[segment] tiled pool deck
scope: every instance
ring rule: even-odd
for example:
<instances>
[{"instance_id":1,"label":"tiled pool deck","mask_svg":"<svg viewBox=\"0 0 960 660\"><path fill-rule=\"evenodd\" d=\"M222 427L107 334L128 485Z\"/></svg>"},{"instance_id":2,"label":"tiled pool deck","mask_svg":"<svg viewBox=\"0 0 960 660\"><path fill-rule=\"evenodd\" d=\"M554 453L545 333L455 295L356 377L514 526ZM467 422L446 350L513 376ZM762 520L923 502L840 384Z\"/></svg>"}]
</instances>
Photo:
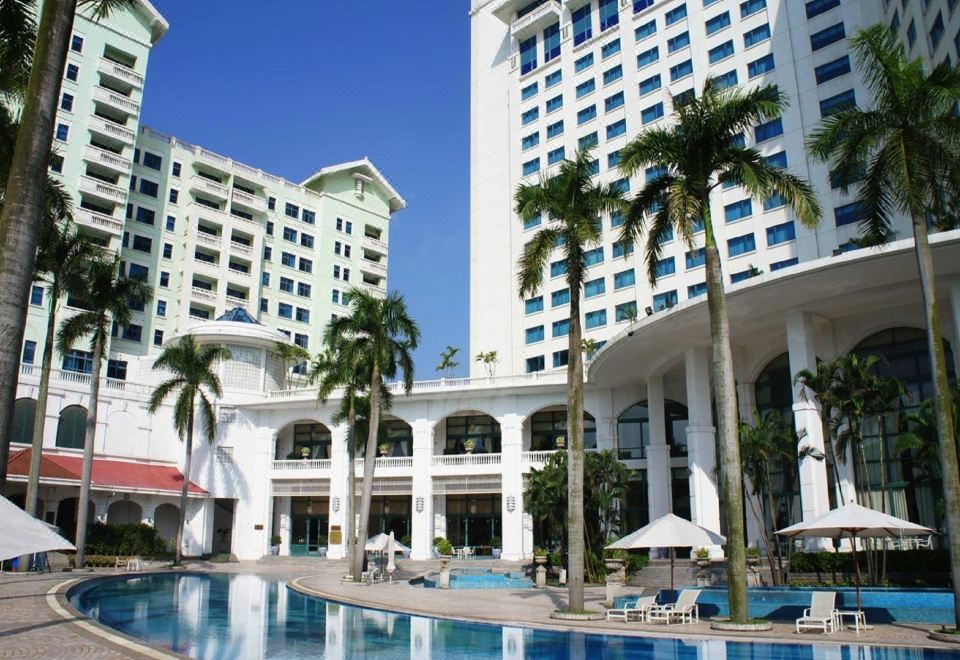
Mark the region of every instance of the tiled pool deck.
<instances>
[{"instance_id":1,"label":"tiled pool deck","mask_svg":"<svg viewBox=\"0 0 960 660\"><path fill-rule=\"evenodd\" d=\"M552 589L445 591L410 585L405 580L413 576L438 569L437 562L401 562L400 579L392 584L361 586L340 583L339 579L346 567L345 563L311 559L292 560L272 559L263 561L223 565L191 564L188 569L271 575L288 579L301 578L297 584L304 590L328 598L365 606L433 616L546 628L571 628L590 632L695 638L719 636L710 631L708 623L672 627L599 621L562 626L549 618L551 612L565 603L565 590ZM128 641L86 621L81 621L65 610L63 595L47 595L53 589L65 593L67 580L89 577L90 573L54 573L43 575L0 575L0 657L89 658L121 658L172 657L148 648L131 646ZM960 652L960 646L931 641L926 635L930 626L907 624L878 625L873 630L857 635L850 630L826 636L810 632L798 638L789 624L775 624L773 632L757 634L724 634L724 638L756 639L829 644L856 643L954 649ZM587 589L588 608L600 610L603 589ZM503 569L516 569L517 565L497 562Z\"/></svg>"}]
</instances>

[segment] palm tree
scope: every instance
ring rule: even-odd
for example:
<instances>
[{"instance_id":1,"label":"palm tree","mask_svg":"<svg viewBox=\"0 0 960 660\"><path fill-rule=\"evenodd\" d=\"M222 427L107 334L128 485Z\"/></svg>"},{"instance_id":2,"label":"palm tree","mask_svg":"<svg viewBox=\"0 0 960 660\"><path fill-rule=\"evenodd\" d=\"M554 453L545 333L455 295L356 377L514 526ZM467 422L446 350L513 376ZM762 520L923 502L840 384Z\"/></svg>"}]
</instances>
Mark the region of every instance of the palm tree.
<instances>
[{"instance_id":1,"label":"palm tree","mask_svg":"<svg viewBox=\"0 0 960 660\"><path fill-rule=\"evenodd\" d=\"M99 255L96 245L76 230L68 215L64 214L62 220L47 219L41 232L41 239L35 266L37 280L45 283L48 312L42 357L40 379L33 428L31 459L25 506L26 513L36 515L44 430L56 331L57 310L62 296L82 290L84 276L90 261Z\"/></svg>"},{"instance_id":2,"label":"palm tree","mask_svg":"<svg viewBox=\"0 0 960 660\"><path fill-rule=\"evenodd\" d=\"M555 249L560 249L564 255L567 285L569 290L569 319L567 372L568 386L568 438L569 442L568 481L568 607L570 611L582 611L584 607L584 539L583 494L584 455L583 438L583 360L580 300L588 269L588 252L600 244L602 237L602 214L620 209L623 204L623 192L619 187L593 183L590 151L579 151L573 160L565 160L560 164L558 174L549 180L543 175L537 184L521 184L514 194L515 210L522 221L528 221L539 216L546 217L546 224L530 241L518 264L518 293L523 299L541 290L545 269Z\"/></svg>"},{"instance_id":3,"label":"palm tree","mask_svg":"<svg viewBox=\"0 0 960 660\"><path fill-rule=\"evenodd\" d=\"M920 405L919 409L906 414L904 419L907 430L899 435L895 443L894 449L901 454L903 479L906 483L905 492L909 520L919 521L919 506L917 500L917 486L923 481L933 481L940 478L936 400L926 399ZM952 414L955 437L960 429L960 389L952 388Z\"/></svg>"},{"instance_id":4,"label":"palm tree","mask_svg":"<svg viewBox=\"0 0 960 660\"><path fill-rule=\"evenodd\" d=\"M349 294L351 315L332 319L326 330L323 343L334 348L334 354L347 365L368 364L369 383L367 387L370 399L369 429L364 460L363 482L356 550L352 559L352 574L355 581L360 581L364 555L364 542L367 536L382 403L381 394L384 379L401 375L405 392L409 394L413 386L414 365L411 353L418 345L420 337L419 326L410 318L403 296L393 291L383 298L370 294L365 290L354 287Z\"/></svg>"},{"instance_id":5,"label":"palm tree","mask_svg":"<svg viewBox=\"0 0 960 660\"><path fill-rule=\"evenodd\" d=\"M845 192L856 186L856 200L861 209L861 237L871 244L885 243L894 235L891 224L894 214L904 213L911 221L922 294L938 420L939 443L950 552L957 624L960 628L960 482L957 453L951 417L951 403L937 299L933 262L928 239L927 212L937 215L945 200L955 199L960 178L960 120L954 110L960 98L960 70L946 61L927 72L920 58L909 61L902 46L883 25L877 25L859 32L850 42L874 105L868 109L844 108L824 120L821 126L810 135L808 146L814 157L830 163Z\"/></svg>"},{"instance_id":6,"label":"palm tree","mask_svg":"<svg viewBox=\"0 0 960 660\"><path fill-rule=\"evenodd\" d=\"M834 379L837 368L834 361L818 361L815 370L804 369L797 372L794 378L794 383L804 386L801 395L806 399L811 393L818 405L827 459L833 469L835 493L835 503L838 507L844 503L839 470L837 462L841 454L835 450L836 440L835 436L839 426L832 421L838 413L837 408L837 402L834 390Z\"/></svg>"},{"instance_id":7,"label":"palm tree","mask_svg":"<svg viewBox=\"0 0 960 660\"><path fill-rule=\"evenodd\" d=\"M119 327L128 326L132 318L131 305L141 307L153 296L149 285L138 279L129 278L121 273L119 256L115 256L112 260L93 260L88 264L81 289L75 294L86 308L62 323L57 334L57 351L65 356L81 338L89 336L92 355L91 388L86 425L76 536L76 564L78 568L83 566L84 552L95 435L97 421L101 366L106 353L111 333L111 321Z\"/></svg>"},{"instance_id":8,"label":"palm tree","mask_svg":"<svg viewBox=\"0 0 960 660\"><path fill-rule=\"evenodd\" d=\"M460 365L459 361L454 360L455 355L460 352L460 348L449 345L447 345L446 349L441 353L440 362L436 368L436 371L442 373L446 379L447 378L451 377L454 369Z\"/></svg>"},{"instance_id":9,"label":"palm tree","mask_svg":"<svg viewBox=\"0 0 960 660\"><path fill-rule=\"evenodd\" d=\"M169 396L174 395L176 399L173 408L173 422L181 440L185 440L185 452L174 565L179 566L182 558L183 537L188 501L195 422L198 407L203 436L210 444L216 439L216 415L211 398L218 398L222 396L221 382L216 372L216 363L230 358L229 349L218 345L199 346L192 335L185 335L176 343L165 348L155 361L152 368L170 373L171 377L159 385L151 394L148 409L151 415L156 414Z\"/></svg>"},{"instance_id":10,"label":"palm tree","mask_svg":"<svg viewBox=\"0 0 960 660\"><path fill-rule=\"evenodd\" d=\"M489 378L493 378L495 375L496 365L498 361L498 356L497 351L489 351L487 352L479 352L475 357L475 361L483 364Z\"/></svg>"},{"instance_id":11,"label":"palm tree","mask_svg":"<svg viewBox=\"0 0 960 660\"><path fill-rule=\"evenodd\" d=\"M787 105L786 97L774 84L751 90L736 88L721 89L712 78L707 80L699 97L674 100L675 124L645 131L621 150L620 170L630 177L650 166L662 168L658 177L650 177L631 203L621 229L621 241L631 246L646 232L646 261L650 283L655 283L663 244L673 230L692 248L698 222L703 222L707 293L712 345L712 379L720 437L718 441L721 488L726 520L730 616L733 622L747 621L746 571L743 520L744 513L734 376L721 259L710 207L711 193L726 182L741 186L750 197L765 199L778 194L804 226L816 226L820 216L819 205L809 183L765 161L755 148L742 146L742 135L761 122L780 115Z\"/></svg>"},{"instance_id":12,"label":"palm tree","mask_svg":"<svg viewBox=\"0 0 960 660\"><path fill-rule=\"evenodd\" d=\"M273 357L281 362L283 369L282 383L283 389L287 389L289 382L289 372L291 368L310 360L311 356L308 350L298 345L286 342L276 341L270 353Z\"/></svg>"},{"instance_id":13,"label":"palm tree","mask_svg":"<svg viewBox=\"0 0 960 660\"><path fill-rule=\"evenodd\" d=\"M16 140L5 179L3 206L0 215L0 290L7 292L29 291L43 212L46 179L54 134L54 122L72 29L77 8L91 8L95 19L105 18L114 9L136 6L138 0L43 0L39 26L33 20L37 2L28 0L0 0L0 83L11 86L1 92L13 91L23 100ZM5 483L20 354L26 320L27 305L24 295L5 295L0 298L0 333L5 339L0 346L0 489Z\"/></svg>"}]
</instances>

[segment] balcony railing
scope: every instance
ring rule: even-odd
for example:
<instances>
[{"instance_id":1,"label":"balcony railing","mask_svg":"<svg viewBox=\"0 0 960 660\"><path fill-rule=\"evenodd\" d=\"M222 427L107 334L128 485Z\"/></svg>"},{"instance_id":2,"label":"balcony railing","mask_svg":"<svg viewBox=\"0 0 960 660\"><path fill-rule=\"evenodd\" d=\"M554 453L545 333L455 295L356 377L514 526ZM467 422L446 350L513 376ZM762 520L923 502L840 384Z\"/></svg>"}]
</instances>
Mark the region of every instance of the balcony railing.
<instances>
[{"instance_id":1,"label":"balcony railing","mask_svg":"<svg viewBox=\"0 0 960 660\"><path fill-rule=\"evenodd\" d=\"M360 269L375 275L386 277L387 271L387 267L385 262L378 262L365 259L360 260Z\"/></svg>"},{"instance_id":2,"label":"balcony railing","mask_svg":"<svg viewBox=\"0 0 960 660\"><path fill-rule=\"evenodd\" d=\"M267 204L266 200L233 187L232 194L232 200L234 204L259 212L266 212L267 208Z\"/></svg>"},{"instance_id":3,"label":"balcony railing","mask_svg":"<svg viewBox=\"0 0 960 660\"><path fill-rule=\"evenodd\" d=\"M215 292L211 291L198 287L191 287L191 293L194 298L211 302L216 302L217 297Z\"/></svg>"},{"instance_id":4,"label":"balcony railing","mask_svg":"<svg viewBox=\"0 0 960 660\"><path fill-rule=\"evenodd\" d=\"M526 465L541 465L558 450L540 450L538 451L528 451L522 452L521 462Z\"/></svg>"},{"instance_id":5,"label":"balcony railing","mask_svg":"<svg viewBox=\"0 0 960 660\"><path fill-rule=\"evenodd\" d=\"M111 138L119 140L128 145L133 145L135 138L135 132L132 130L122 125L97 116L91 117L88 125L90 130Z\"/></svg>"},{"instance_id":6,"label":"balcony railing","mask_svg":"<svg viewBox=\"0 0 960 660\"><path fill-rule=\"evenodd\" d=\"M413 467L413 456L406 456L404 457L379 457L375 459L375 469L396 468L402 468ZM363 470L364 458L355 458L355 468L358 472Z\"/></svg>"},{"instance_id":7,"label":"balcony railing","mask_svg":"<svg viewBox=\"0 0 960 660\"><path fill-rule=\"evenodd\" d=\"M152 393L153 389L151 385L110 378L102 378L102 386L109 389L146 394ZM75 384L89 387L92 379L91 374L57 369L51 369L50 376L51 380ZM20 370L21 376L39 378L41 374L41 369L39 365L21 364Z\"/></svg>"},{"instance_id":8,"label":"balcony railing","mask_svg":"<svg viewBox=\"0 0 960 660\"><path fill-rule=\"evenodd\" d=\"M138 114L140 110L140 104L122 95L103 87L97 86L94 90L93 96L94 100L104 103L114 108L130 114Z\"/></svg>"},{"instance_id":9,"label":"balcony railing","mask_svg":"<svg viewBox=\"0 0 960 660\"><path fill-rule=\"evenodd\" d=\"M79 224L88 226L98 230L106 231L118 236L122 234L124 223L114 217L89 210L81 208L76 208L73 213L74 220Z\"/></svg>"},{"instance_id":10,"label":"balcony railing","mask_svg":"<svg viewBox=\"0 0 960 660\"><path fill-rule=\"evenodd\" d=\"M95 147L91 145L87 145L85 149L85 158L88 162L95 163L120 173L126 174L130 169L131 162L128 159L109 151Z\"/></svg>"},{"instance_id":11,"label":"balcony railing","mask_svg":"<svg viewBox=\"0 0 960 660\"><path fill-rule=\"evenodd\" d=\"M125 203L127 199L127 193L124 189L109 183L87 176L80 176L80 190L103 199L118 203Z\"/></svg>"},{"instance_id":12,"label":"balcony railing","mask_svg":"<svg viewBox=\"0 0 960 660\"><path fill-rule=\"evenodd\" d=\"M360 283L364 288L374 295L377 296L386 296L386 289L381 286L365 282Z\"/></svg>"},{"instance_id":13,"label":"balcony railing","mask_svg":"<svg viewBox=\"0 0 960 660\"><path fill-rule=\"evenodd\" d=\"M513 21L511 25L511 32L514 38L521 39L548 26L560 20L561 14L561 8L559 3L554 0L546 0L543 4L539 6Z\"/></svg>"},{"instance_id":14,"label":"balcony railing","mask_svg":"<svg viewBox=\"0 0 960 660\"><path fill-rule=\"evenodd\" d=\"M252 254L253 250L252 246L248 245L235 241L231 240L230 245L231 249L245 254Z\"/></svg>"},{"instance_id":15,"label":"balcony railing","mask_svg":"<svg viewBox=\"0 0 960 660\"><path fill-rule=\"evenodd\" d=\"M245 307L245 308L249 306L249 301L248 299L227 295L225 299L228 307Z\"/></svg>"},{"instance_id":16,"label":"balcony railing","mask_svg":"<svg viewBox=\"0 0 960 660\"><path fill-rule=\"evenodd\" d=\"M387 244L381 240L365 235L361 238L361 247L371 250L383 255L387 255Z\"/></svg>"},{"instance_id":17,"label":"balcony railing","mask_svg":"<svg viewBox=\"0 0 960 660\"><path fill-rule=\"evenodd\" d=\"M481 453L479 454L439 455L432 456L432 465L437 466L464 466L487 465L501 465L501 453Z\"/></svg>"},{"instance_id":18,"label":"balcony railing","mask_svg":"<svg viewBox=\"0 0 960 660\"><path fill-rule=\"evenodd\" d=\"M199 231L196 232L197 242L205 244L214 247L218 249L222 247L223 236L215 235Z\"/></svg>"},{"instance_id":19,"label":"balcony railing","mask_svg":"<svg viewBox=\"0 0 960 660\"><path fill-rule=\"evenodd\" d=\"M314 470L321 471L330 471L333 462L329 459L309 459L305 460L277 460L273 461L273 471L310 471Z\"/></svg>"},{"instance_id":20,"label":"balcony railing","mask_svg":"<svg viewBox=\"0 0 960 660\"><path fill-rule=\"evenodd\" d=\"M252 277L250 271L245 271L237 269L231 266L228 266L230 273L236 276L240 276L246 278Z\"/></svg>"},{"instance_id":21,"label":"balcony railing","mask_svg":"<svg viewBox=\"0 0 960 660\"><path fill-rule=\"evenodd\" d=\"M110 76L139 87L143 86L144 79L142 75L127 67L106 58L100 58L99 63L98 70Z\"/></svg>"},{"instance_id":22,"label":"balcony railing","mask_svg":"<svg viewBox=\"0 0 960 660\"><path fill-rule=\"evenodd\" d=\"M205 192L223 200L227 200L229 195L229 188L225 185L198 175L194 175L191 179L190 183L191 189Z\"/></svg>"}]
</instances>

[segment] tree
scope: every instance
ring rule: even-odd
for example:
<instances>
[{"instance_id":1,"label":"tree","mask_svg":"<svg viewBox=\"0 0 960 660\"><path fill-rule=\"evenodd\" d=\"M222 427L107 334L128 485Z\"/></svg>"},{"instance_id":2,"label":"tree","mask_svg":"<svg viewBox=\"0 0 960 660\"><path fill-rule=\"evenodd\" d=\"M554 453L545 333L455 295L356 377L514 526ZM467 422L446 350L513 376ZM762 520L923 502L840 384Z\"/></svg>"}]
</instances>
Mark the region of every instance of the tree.
<instances>
[{"instance_id":1,"label":"tree","mask_svg":"<svg viewBox=\"0 0 960 660\"><path fill-rule=\"evenodd\" d=\"M937 217L941 208L952 205L960 188L960 120L954 110L960 98L960 69L945 61L927 72L920 58L909 60L900 42L881 24L863 30L850 40L859 68L874 104L870 108L846 107L827 117L809 137L808 148L815 158L830 163L844 193L854 186L861 214L861 238L872 244L885 243L893 236L892 219L899 212L910 218L921 287L935 398L937 404L942 486L945 500L957 627L960 627L960 482L956 444L951 419L951 401L936 290L933 261L928 239L927 212Z\"/></svg>"},{"instance_id":2,"label":"tree","mask_svg":"<svg viewBox=\"0 0 960 660\"><path fill-rule=\"evenodd\" d=\"M4 181L2 209L0 213L0 292L24 292L29 290L39 237L55 118L73 23L77 8L90 8L97 19L105 17L115 8L136 6L136 0L44 0L38 26L34 21L36 2L29 0L0 0L0 77L0 83L11 86L0 91L17 93L23 101L20 123ZM26 321L27 303L24 295L5 295L0 298L0 442L0 489L5 485L21 349Z\"/></svg>"},{"instance_id":3,"label":"tree","mask_svg":"<svg viewBox=\"0 0 960 660\"><path fill-rule=\"evenodd\" d=\"M81 338L88 336L92 354L91 387L86 426L76 533L76 567L83 567L84 550L95 437L98 414L98 403L102 362L107 353L108 344L111 336L111 322L118 327L128 326L132 318L131 305L142 309L152 296L152 291L149 285L138 279L128 278L120 272L120 258L116 256L110 260L94 260L89 263L83 281L83 286L76 295L84 309L62 323L57 334L57 350L65 356Z\"/></svg>"},{"instance_id":4,"label":"tree","mask_svg":"<svg viewBox=\"0 0 960 660\"><path fill-rule=\"evenodd\" d=\"M165 348L155 361L152 368L168 372L170 377L159 385L151 394L148 410L152 415L157 413L168 397L174 396L173 416L174 426L180 438L185 441L183 479L181 489L174 565L179 566L182 558L183 538L187 512L195 422L198 407L203 437L212 444L216 437L216 414L211 400L222 396L221 382L216 372L216 363L230 358L229 349L218 345L198 345L192 335L185 335L176 343Z\"/></svg>"},{"instance_id":5,"label":"tree","mask_svg":"<svg viewBox=\"0 0 960 660\"><path fill-rule=\"evenodd\" d=\"M410 318L403 296L396 292L391 292L383 299L358 288L353 288L349 295L351 315L333 319L326 328L324 344L335 348L334 354L348 365L368 364L370 408L369 429L364 460L363 482L358 530L358 541L352 564L352 578L358 582L361 576L372 495L381 408L381 392L384 380L401 375L405 392L409 394L413 386L414 366L411 352L418 346L420 335L419 326Z\"/></svg>"},{"instance_id":6,"label":"tree","mask_svg":"<svg viewBox=\"0 0 960 660\"><path fill-rule=\"evenodd\" d=\"M475 357L475 361L483 364L489 378L493 378L495 376L496 366L498 359L497 351L490 351L486 352L480 352Z\"/></svg>"},{"instance_id":7,"label":"tree","mask_svg":"<svg viewBox=\"0 0 960 660\"><path fill-rule=\"evenodd\" d=\"M840 475L837 463L840 453L835 450L836 440L835 436L839 426L833 421L837 414L837 402L833 387L836 364L832 361L818 361L815 370L804 369L799 371L794 378L794 383L804 386L801 395L806 399L811 393L818 406L828 463L832 466L834 475L835 497L835 503L838 507L844 503Z\"/></svg>"},{"instance_id":8,"label":"tree","mask_svg":"<svg viewBox=\"0 0 960 660\"><path fill-rule=\"evenodd\" d=\"M620 187L593 183L590 150L579 151L573 160L565 160L560 164L558 175L549 179L542 175L538 184L520 184L514 195L515 211L522 221L530 221L538 216L545 217L545 224L529 242L518 263L518 293L523 299L540 291L548 263L556 248L563 252L569 295L567 382L568 386L568 445L569 449L568 506L568 607L571 612L584 610L583 477L583 355L581 349L582 332L580 302L589 266L588 252L600 244L602 237L602 214L621 209L624 199Z\"/></svg>"},{"instance_id":9,"label":"tree","mask_svg":"<svg viewBox=\"0 0 960 660\"><path fill-rule=\"evenodd\" d=\"M283 369L283 374L282 381L283 389L287 389L289 382L289 372L291 368L304 363L310 359L311 355L307 349L293 343L277 341L274 345L270 352L273 357L281 362Z\"/></svg>"},{"instance_id":10,"label":"tree","mask_svg":"<svg viewBox=\"0 0 960 660\"><path fill-rule=\"evenodd\" d=\"M923 481L933 481L940 479L940 462L938 440L936 400L932 399L925 399L918 409L905 415L906 431L900 434L895 443L894 449L901 454L903 479L906 483L905 492L909 520L919 520L919 506L917 500L917 487ZM952 414L955 438L960 430L960 389L952 388ZM943 515L943 507L938 505L939 515Z\"/></svg>"},{"instance_id":11,"label":"tree","mask_svg":"<svg viewBox=\"0 0 960 660\"><path fill-rule=\"evenodd\" d=\"M452 376L453 370L460 366L459 362L454 360L455 355L460 352L460 348L449 345L447 345L446 349L441 353L440 362L436 368L436 371L442 373L445 378L449 378Z\"/></svg>"},{"instance_id":12,"label":"tree","mask_svg":"<svg viewBox=\"0 0 960 660\"><path fill-rule=\"evenodd\" d=\"M25 509L28 514L36 516L46 411L55 342L57 313L62 297L82 290L84 275L87 271L91 260L99 255L97 248L87 237L76 230L69 215L69 209L65 206L58 211L58 216L45 219L35 266L37 280L46 284L45 293L48 312L42 357L40 377L33 429L31 459L26 496Z\"/></svg>"},{"instance_id":13,"label":"tree","mask_svg":"<svg viewBox=\"0 0 960 660\"><path fill-rule=\"evenodd\" d=\"M656 177L648 175L646 184L632 200L621 229L621 240L630 246L646 233L646 262L650 283L655 283L664 242L674 232L691 247L702 223L712 350L712 379L719 435L718 442L721 489L724 506L727 540L728 597L732 622L747 621L746 569L743 521L743 495L734 376L721 259L710 207L711 193L726 182L741 186L750 197L761 199L779 196L804 226L816 226L820 216L819 204L807 182L765 161L756 148L742 146L742 136L759 123L780 115L787 105L786 96L774 85L748 90L736 87L724 89L708 78L699 97L674 98L674 125L644 131L621 150L620 170L629 177L649 167L661 168Z\"/></svg>"}]
</instances>

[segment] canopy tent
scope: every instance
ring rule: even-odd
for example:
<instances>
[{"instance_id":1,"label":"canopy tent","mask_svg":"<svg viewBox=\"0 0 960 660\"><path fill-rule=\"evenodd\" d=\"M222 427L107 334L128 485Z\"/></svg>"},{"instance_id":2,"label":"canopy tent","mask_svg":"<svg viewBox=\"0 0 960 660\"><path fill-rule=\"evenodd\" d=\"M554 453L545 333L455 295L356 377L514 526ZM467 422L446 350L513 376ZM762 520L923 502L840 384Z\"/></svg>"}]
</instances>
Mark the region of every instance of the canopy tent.
<instances>
[{"instance_id":1,"label":"canopy tent","mask_svg":"<svg viewBox=\"0 0 960 660\"><path fill-rule=\"evenodd\" d=\"M0 553L0 562L20 556L55 550L76 550L75 546L57 533L47 524L30 516L17 506L4 497L0 496Z\"/></svg>"},{"instance_id":2,"label":"canopy tent","mask_svg":"<svg viewBox=\"0 0 960 660\"><path fill-rule=\"evenodd\" d=\"M391 541L391 537L384 533L380 533L368 539L365 544L364 549L369 552L386 552ZM393 540L393 552L410 552L410 549L397 541Z\"/></svg>"},{"instance_id":3,"label":"canopy tent","mask_svg":"<svg viewBox=\"0 0 960 660\"><path fill-rule=\"evenodd\" d=\"M611 549L670 548L671 571L670 588L674 590L674 573L675 547L700 547L726 544L725 537L695 524L690 521L669 513L605 547Z\"/></svg>"},{"instance_id":4,"label":"canopy tent","mask_svg":"<svg viewBox=\"0 0 960 660\"><path fill-rule=\"evenodd\" d=\"M852 542L857 594L857 607L861 610L861 576L857 556L856 538L900 538L906 536L936 533L932 529L853 503L849 503L828 512L812 520L799 523L777 531L776 534L790 538L805 537L840 539L844 537L850 538Z\"/></svg>"}]
</instances>

